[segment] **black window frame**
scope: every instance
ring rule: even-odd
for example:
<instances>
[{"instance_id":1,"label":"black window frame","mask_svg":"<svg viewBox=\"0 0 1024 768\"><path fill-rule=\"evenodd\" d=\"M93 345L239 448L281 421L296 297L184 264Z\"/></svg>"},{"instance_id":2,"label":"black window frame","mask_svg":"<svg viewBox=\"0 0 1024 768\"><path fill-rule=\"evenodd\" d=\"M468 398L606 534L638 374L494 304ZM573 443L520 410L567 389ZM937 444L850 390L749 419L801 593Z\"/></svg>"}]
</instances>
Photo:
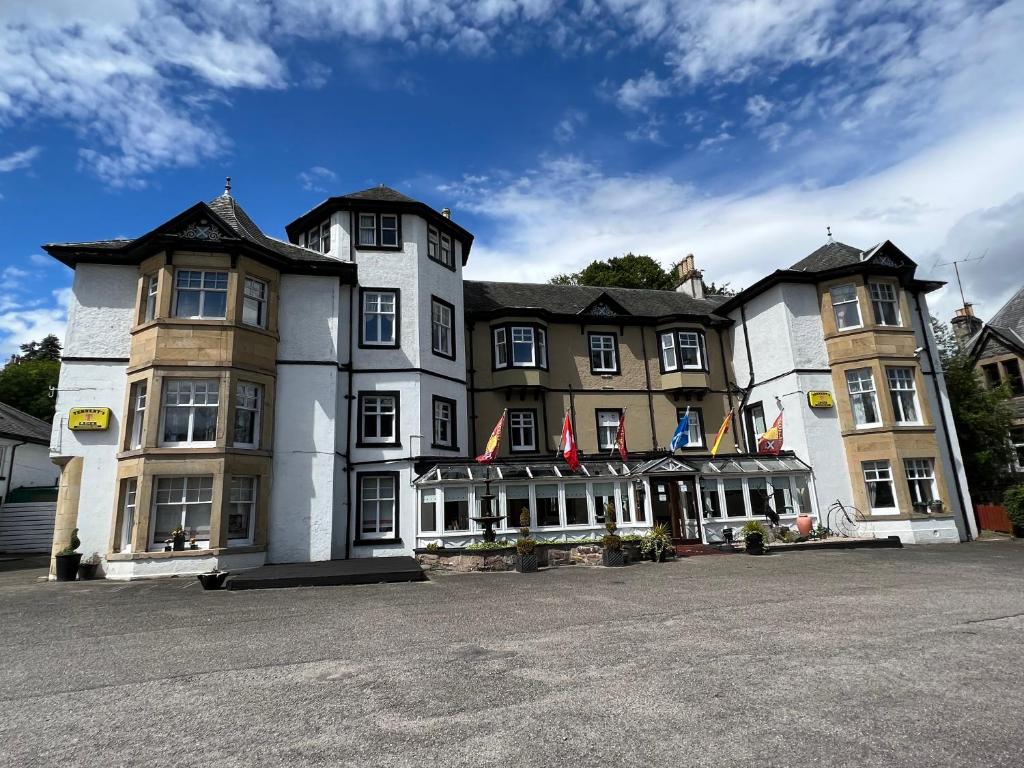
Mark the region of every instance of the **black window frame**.
<instances>
[{"instance_id":1,"label":"black window frame","mask_svg":"<svg viewBox=\"0 0 1024 768\"><path fill-rule=\"evenodd\" d=\"M359 309L358 348L363 349L398 349L401 344L401 290L397 288L364 286L359 289ZM394 341L390 343L384 343L366 342L365 337L365 324L364 320L365 310L365 297L367 293L393 293L395 298L395 320Z\"/></svg>"},{"instance_id":2,"label":"black window frame","mask_svg":"<svg viewBox=\"0 0 1024 768\"><path fill-rule=\"evenodd\" d=\"M430 415L431 423L431 447L438 450L453 451L459 451L458 440L458 423L457 400L439 395L432 395L431 402L431 411ZM435 408L437 403L442 403L447 404L450 408L451 417L449 424L450 444L437 443L437 437L435 419Z\"/></svg>"},{"instance_id":3,"label":"black window frame","mask_svg":"<svg viewBox=\"0 0 1024 768\"><path fill-rule=\"evenodd\" d=\"M540 442L538 410L534 408L519 408L515 409L509 409L508 414L509 449L511 453L519 455L524 454L536 454L540 452ZM528 413L532 415L534 444L534 448L516 448L513 442L512 423L512 415L521 413Z\"/></svg>"},{"instance_id":4,"label":"black window frame","mask_svg":"<svg viewBox=\"0 0 1024 768\"><path fill-rule=\"evenodd\" d=\"M743 412L744 425L746 430L748 443L747 447L749 453L756 453L756 444L764 432L756 433L754 426L753 413L755 408L760 408L762 421L765 425L765 430L768 429L764 407L764 400L749 403L744 407Z\"/></svg>"},{"instance_id":5,"label":"black window frame","mask_svg":"<svg viewBox=\"0 0 1024 768\"><path fill-rule=\"evenodd\" d=\"M540 323L520 322L510 322L490 325L491 352L492 372L503 370L549 370L548 339L548 327ZM512 328L531 328L534 333L533 345L534 349L534 365L514 365L513 360ZM503 329L505 334L506 352L506 365L498 365L495 338L497 329ZM541 357L540 348L539 333L544 333L544 347L543 364L539 363Z\"/></svg>"},{"instance_id":6,"label":"black window frame","mask_svg":"<svg viewBox=\"0 0 1024 768\"><path fill-rule=\"evenodd\" d=\"M587 341L589 365L591 374L600 376L611 375L621 375L621 367L620 352L618 338L618 333L611 331L595 331L593 332L587 332ZM594 367L594 359L593 355L592 340L596 337L610 337L612 340L613 368L599 370Z\"/></svg>"},{"instance_id":7,"label":"black window frame","mask_svg":"<svg viewBox=\"0 0 1024 768\"><path fill-rule=\"evenodd\" d=\"M394 390L363 390L358 392L357 399L357 417L358 421L357 432L357 447L364 448L385 448L402 447L401 438L401 400L400 391ZM372 440L367 442L364 430L364 406L365 398L370 396L377 397L382 397L390 396L394 398L395 404L393 441Z\"/></svg>"},{"instance_id":8,"label":"black window frame","mask_svg":"<svg viewBox=\"0 0 1024 768\"><path fill-rule=\"evenodd\" d=\"M400 471L375 471L355 472L356 492L356 525L352 542L357 545L375 545L383 543L403 543L400 534L401 489L400 480ZM389 477L393 480L395 493L393 514L394 522L392 536L363 538L362 529L363 479L369 477Z\"/></svg>"},{"instance_id":9,"label":"black window frame","mask_svg":"<svg viewBox=\"0 0 1024 768\"><path fill-rule=\"evenodd\" d=\"M427 255L428 259L444 267L452 272L456 272L455 257L455 239L451 234L432 224L428 224L427 249ZM450 263L442 258L442 237L447 238L449 245L449 251ZM436 244L435 253L431 255L431 234L436 236Z\"/></svg>"},{"instance_id":10,"label":"black window frame","mask_svg":"<svg viewBox=\"0 0 1024 768\"><path fill-rule=\"evenodd\" d=\"M371 209L353 210L354 231L350 234L353 248L358 251L388 251L393 252L402 250L404 241L402 214L394 211L383 211ZM397 223L397 245L382 245L382 216L395 216ZM374 221L375 244L371 245L360 245L360 216L372 216Z\"/></svg>"},{"instance_id":11,"label":"black window frame","mask_svg":"<svg viewBox=\"0 0 1024 768\"><path fill-rule=\"evenodd\" d=\"M703 451L708 449L708 436L702 406L688 406L691 421L696 414L699 430L702 439L700 445L696 445L689 441L686 446L681 447L679 450L694 450ZM676 408L676 423L677 427L688 407Z\"/></svg>"},{"instance_id":12,"label":"black window frame","mask_svg":"<svg viewBox=\"0 0 1024 768\"><path fill-rule=\"evenodd\" d=\"M611 445L605 446L601 444L601 413L614 413L618 415L618 424L616 428L616 437L619 427L621 426L624 410L623 408L595 408L595 428L597 453L602 454L603 452L615 450L615 437L613 436Z\"/></svg>"},{"instance_id":13,"label":"black window frame","mask_svg":"<svg viewBox=\"0 0 1024 768\"><path fill-rule=\"evenodd\" d=\"M708 358L706 332L702 329L683 327L670 328L656 331L656 348L660 373L664 375L670 373L710 373ZM698 344L700 359L700 367L683 367L679 339L679 333L692 333L698 335ZM670 333L673 340L673 347L676 359L676 366L672 368L666 368L662 349L662 338Z\"/></svg>"},{"instance_id":14,"label":"black window frame","mask_svg":"<svg viewBox=\"0 0 1024 768\"><path fill-rule=\"evenodd\" d=\"M436 356L453 361L457 358L457 318L455 305L435 295L431 295L430 310L430 319L431 353ZM450 354L438 350L434 348L433 324L433 309L435 303L448 309L451 317L450 336L450 342L451 350Z\"/></svg>"}]
</instances>

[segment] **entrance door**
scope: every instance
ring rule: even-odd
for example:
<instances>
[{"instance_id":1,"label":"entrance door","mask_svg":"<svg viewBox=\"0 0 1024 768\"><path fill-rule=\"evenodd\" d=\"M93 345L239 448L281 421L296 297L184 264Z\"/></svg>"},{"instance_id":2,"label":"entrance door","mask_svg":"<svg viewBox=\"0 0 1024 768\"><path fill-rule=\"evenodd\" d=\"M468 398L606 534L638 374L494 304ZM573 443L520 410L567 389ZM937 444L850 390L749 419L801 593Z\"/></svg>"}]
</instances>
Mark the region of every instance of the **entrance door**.
<instances>
[{"instance_id":1,"label":"entrance door","mask_svg":"<svg viewBox=\"0 0 1024 768\"><path fill-rule=\"evenodd\" d=\"M673 479L661 477L651 477L650 481L651 495L651 504L653 515L653 523L663 525L672 531L673 538L677 536L677 525L675 521L676 494L675 483Z\"/></svg>"},{"instance_id":2,"label":"entrance door","mask_svg":"<svg viewBox=\"0 0 1024 768\"><path fill-rule=\"evenodd\" d=\"M700 542L699 524L695 491L695 477L674 477L652 477L650 483L652 495L651 501L654 523L665 525L670 531L673 539L685 541Z\"/></svg>"},{"instance_id":3,"label":"entrance door","mask_svg":"<svg viewBox=\"0 0 1024 768\"><path fill-rule=\"evenodd\" d=\"M700 525L695 488L696 478L687 478L676 482L679 505L678 517L680 530L679 537L688 542L701 542Z\"/></svg>"}]
</instances>

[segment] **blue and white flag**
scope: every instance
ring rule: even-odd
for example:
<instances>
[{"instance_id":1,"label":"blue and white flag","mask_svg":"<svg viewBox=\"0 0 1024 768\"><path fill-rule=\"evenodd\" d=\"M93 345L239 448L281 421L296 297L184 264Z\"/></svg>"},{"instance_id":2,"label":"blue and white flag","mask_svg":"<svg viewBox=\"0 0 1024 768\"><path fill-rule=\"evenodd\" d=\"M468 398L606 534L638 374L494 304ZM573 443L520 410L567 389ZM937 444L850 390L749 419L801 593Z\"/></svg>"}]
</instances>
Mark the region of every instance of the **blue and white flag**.
<instances>
[{"instance_id":1,"label":"blue and white flag","mask_svg":"<svg viewBox=\"0 0 1024 768\"><path fill-rule=\"evenodd\" d=\"M680 420L670 442L670 451L673 452L687 445L689 441L689 407L688 407Z\"/></svg>"}]
</instances>

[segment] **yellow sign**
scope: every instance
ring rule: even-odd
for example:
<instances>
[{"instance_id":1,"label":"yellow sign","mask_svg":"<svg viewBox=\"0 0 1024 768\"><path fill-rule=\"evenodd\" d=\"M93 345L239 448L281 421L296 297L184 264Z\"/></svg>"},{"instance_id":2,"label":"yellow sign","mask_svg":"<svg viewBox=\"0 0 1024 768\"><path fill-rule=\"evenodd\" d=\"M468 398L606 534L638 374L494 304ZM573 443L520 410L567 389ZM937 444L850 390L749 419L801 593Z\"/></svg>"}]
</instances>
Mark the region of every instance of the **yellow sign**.
<instances>
[{"instance_id":1,"label":"yellow sign","mask_svg":"<svg viewBox=\"0 0 1024 768\"><path fill-rule=\"evenodd\" d=\"M830 408L834 407L834 400L831 392L823 391L810 391L807 396L810 408Z\"/></svg>"},{"instance_id":2,"label":"yellow sign","mask_svg":"<svg viewBox=\"0 0 1024 768\"><path fill-rule=\"evenodd\" d=\"M98 431L108 429L111 409L106 407L91 407L71 408L68 418L68 426L71 431L87 431L91 430Z\"/></svg>"}]
</instances>

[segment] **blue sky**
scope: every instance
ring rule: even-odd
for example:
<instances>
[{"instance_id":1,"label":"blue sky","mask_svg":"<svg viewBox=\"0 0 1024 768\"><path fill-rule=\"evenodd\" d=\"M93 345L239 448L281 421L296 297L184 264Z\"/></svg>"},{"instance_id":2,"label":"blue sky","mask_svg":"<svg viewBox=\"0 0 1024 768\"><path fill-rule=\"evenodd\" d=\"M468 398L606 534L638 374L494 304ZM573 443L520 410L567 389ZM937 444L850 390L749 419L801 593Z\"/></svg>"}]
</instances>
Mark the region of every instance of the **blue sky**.
<instances>
[{"instance_id":1,"label":"blue sky","mask_svg":"<svg viewBox=\"0 0 1024 768\"><path fill-rule=\"evenodd\" d=\"M0 356L63 326L71 273L43 256L40 243L139 235L200 199L213 198L231 174L236 196L266 232L282 237L284 225L324 197L384 183L453 213L476 236L469 277L537 281L628 250L650 254L667 266L692 251L709 279L744 286L772 269L790 264L823 242L827 225L842 241L866 247L888 237L909 253L929 276L952 279L944 260L986 254L964 270L968 298L988 317L1024 277L1024 2L776 0L669 2L665 0L348 0L268 0L241 4L210 0L199 5L161 0L37 0L30 4L0 4ZM948 289L932 299L938 316L947 318L958 301Z\"/></svg>"}]
</instances>

